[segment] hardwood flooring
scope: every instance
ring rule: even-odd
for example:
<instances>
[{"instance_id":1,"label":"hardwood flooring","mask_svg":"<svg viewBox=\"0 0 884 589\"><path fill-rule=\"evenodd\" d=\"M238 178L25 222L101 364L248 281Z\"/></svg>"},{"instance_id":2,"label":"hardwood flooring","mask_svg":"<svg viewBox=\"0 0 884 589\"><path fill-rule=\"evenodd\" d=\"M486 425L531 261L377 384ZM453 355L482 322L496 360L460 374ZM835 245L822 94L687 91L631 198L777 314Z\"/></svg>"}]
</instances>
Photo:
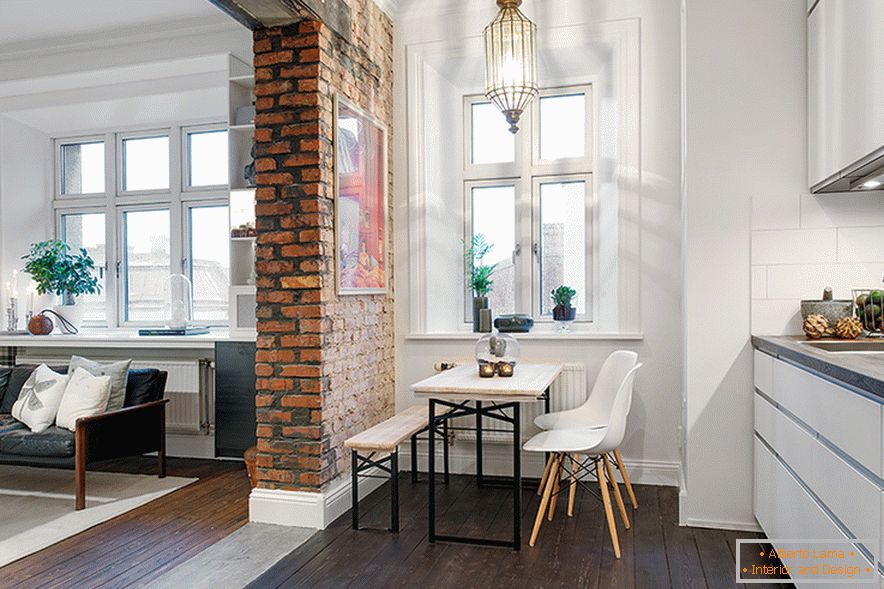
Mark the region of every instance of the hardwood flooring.
<instances>
[{"instance_id":1,"label":"hardwood flooring","mask_svg":"<svg viewBox=\"0 0 884 589\"><path fill-rule=\"evenodd\" d=\"M90 589L100 587L105 589L140 587L182 563L247 523L249 484L242 462L181 459L168 459L168 476L197 477L198 481L29 556L0 568L0 585L3 589L60 588ZM89 469L116 472L156 474L156 458L144 457L107 462Z\"/></svg>"},{"instance_id":2,"label":"hardwood flooring","mask_svg":"<svg viewBox=\"0 0 884 589\"><path fill-rule=\"evenodd\" d=\"M389 484L361 502L361 526L374 529L351 530L349 512L285 557L250 585L249 589L348 587L482 587L641 588L736 588L734 552L737 538L762 538L756 534L678 527L677 522L677 490L665 487L635 486L640 509L629 512L634 526L626 531L618 521L623 558L614 558L600 501L581 489L572 519L566 516L567 501L559 501L554 522L545 521L535 548L524 546L520 553L507 549L443 543L428 544L426 534L426 484L412 485L406 472L400 481L400 532L397 536L384 531L389 521ZM506 489L477 488L474 477L452 476L450 487L439 486L437 496L438 514L437 529L440 534L479 535L505 539L511 531L511 499ZM523 539L528 539L538 503L537 495L527 488L523 494ZM790 585L758 585L754 587L782 588Z\"/></svg>"}]
</instances>

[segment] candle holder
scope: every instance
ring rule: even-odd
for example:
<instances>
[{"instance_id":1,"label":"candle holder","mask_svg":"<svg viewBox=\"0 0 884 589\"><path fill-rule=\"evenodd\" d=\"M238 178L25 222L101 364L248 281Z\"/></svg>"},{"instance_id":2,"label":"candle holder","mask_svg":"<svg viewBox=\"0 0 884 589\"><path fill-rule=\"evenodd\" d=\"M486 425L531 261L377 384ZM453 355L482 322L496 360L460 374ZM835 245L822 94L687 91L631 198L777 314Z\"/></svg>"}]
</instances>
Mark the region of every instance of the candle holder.
<instances>
[{"instance_id":1,"label":"candle holder","mask_svg":"<svg viewBox=\"0 0 884 589\"><path fill-rule=\"evenodd\" d=\"M496 365L492 363L480 362L478 365L478 373L481 378L490 378L494 376L496 369Z\"/></svg>"},{"instance_id":2,"label":"candle holder","mask_svg":"<svg viewBox=\"0 0 884 589\"><path fill-rule=\"evenodd\" d=\"M11 297L8 302L8 306L6 310L7 320L7 332L13 332L17 331L19 319L17 308L17 297Z\"/></svg>"},{"instance_id":3,"label":"candle holder","mask_svg":"<svg viewBox=\"0 0 884 589\"><path fill-rule=\"evenodd\" d=\"M514 368L515 364L508 362L502 361L497 363L496 367L497 373L500 377L513 377Z\"/></svg>"}]
</instances>

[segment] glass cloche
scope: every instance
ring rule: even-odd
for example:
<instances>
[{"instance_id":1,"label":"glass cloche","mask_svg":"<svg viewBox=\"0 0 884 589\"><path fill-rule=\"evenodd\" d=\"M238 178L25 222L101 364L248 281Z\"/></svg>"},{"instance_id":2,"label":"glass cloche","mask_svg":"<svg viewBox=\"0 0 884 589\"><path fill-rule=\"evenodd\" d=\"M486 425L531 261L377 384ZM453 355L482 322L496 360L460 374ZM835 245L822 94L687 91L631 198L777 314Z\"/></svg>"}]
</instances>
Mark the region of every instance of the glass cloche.
<instances>
[{"instance_id":1,"label":"glass cloche","mask_svg":"<svg viewBox=\"0 0 884 589\"><path fill-rule=\"evenodd\" d=\"M495 332L482 336L478 341L475 348L475 355L476 359L479 364L498 364L502 362L515 367L520 355L520 346L518 341L512 336L505 333Z\"/></svg>"},{"instance_id":2,"label":"glass cloche","mask_svg":"<svg viewBox=\"0 0 884 589\"><path fill-rule=\"evenodd\" d=\"M191 323L193 316L192 282L184 274L171 274L166 280L166 299L164 309L164 317L166 326L171 329L186 329Z\"/></svg>"}]
</instances>

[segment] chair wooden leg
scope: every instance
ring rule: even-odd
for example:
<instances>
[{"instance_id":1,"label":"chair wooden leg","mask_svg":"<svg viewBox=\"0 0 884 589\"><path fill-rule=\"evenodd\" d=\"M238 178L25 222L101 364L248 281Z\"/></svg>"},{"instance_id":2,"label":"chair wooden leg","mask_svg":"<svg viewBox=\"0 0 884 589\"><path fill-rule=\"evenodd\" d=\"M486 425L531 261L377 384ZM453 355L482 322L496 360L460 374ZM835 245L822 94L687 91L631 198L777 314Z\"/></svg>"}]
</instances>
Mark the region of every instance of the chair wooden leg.
<instances>
[{"instance_id":1,"label":"chair wooden leg","mask_svg":"<svg viewBox=\"0 0 884 589\"><path fill-rule=\"evenodd\" d=\"M75 510L83 510L85 506L86 463L86 440L85 429L82 427L77 427L75 433Z\"/></svg>"},{"instance_id":2,"label":"chair wooden leg","mask_svg":"<svg viewBox=\"0 0 884 589\"><path fill-rule=\"evenodd\" d=\"M577 472L579 465L578 454L572 454L571 469L572 470L569 494L568 515L569 517L573 517L573 511L575 499L577 482Z\"/></svg>"},{"instance_id":3,"label":"chair wooden leg","mask_svg":"<svg viewBox=\"0 0 884 589\"><path fill-rule=\"evenodd\" d=\"M559 494L562 467L567 457L567 455L563 453L556 467L551 474L551 480L554 486L553 485L552 495L549 506L548 520L552 521L557 503L557 499Z\"/></svg>"},{"instance_id":4,"label":"chair wooden leg","mask_svg":"<svg viewBox=\"0 0 884 589\"><path fill-rule=\"evenodd\" d=\"M601 494L614 551L616 558L620 558L621 554L614 516L608 489L603 465L599 463L599 458L595 458L595 463Z\"/></svg>"},{"instance_id":5,"label":"chair wooden leg","mask_svg":"<svg viewBox=\"0 0 884 589\"><path fill-rule=\"evenodd\" d=\"M613 450L617 465L619 470L628 494L632 503L634 509L638 509L638 503L627 472L624 465L618 448Z\"/></svg>"},{"instance_id":6,"label":"chair wooden leg","mask_svg":"<svg viewBox=\"0 0 884 589\"><path fill-rule=\"evenodd\" d=\"M544 491L537 513L533 530L529 542L529 546L534 546L546 511L546 508L551 496L553 485L554 484L551 476L547 478ZM553 455L554 461L551 469L556 470L561 461L561 457L557 455Z\"/></svg>"},{"instance_id":7,"label":"chair wooden leg","mask_svg":"<svg viewBox=\"0 0 884 589\"><path fill-rule=\"evenodd\" d=\"M550 455L546 463L544 471L537 490L537 495L542 496L546 482L548 478L553 463L555 459L555 455L551 454Z\"/></svg>"},{"instance_id":8,"label":"chair wooden leg","mask_svg":"<svg viewBox=\"0 0 884 589\"><path fill-rule=\"evenodd\" d=\"M607 476L611 483L615 500L617 504L620 515L626 529L630 529L630 522L628 516L614 471L613 467L607 456L603 456L603 462L606 470Z\"/></svg>"}]
</instances>

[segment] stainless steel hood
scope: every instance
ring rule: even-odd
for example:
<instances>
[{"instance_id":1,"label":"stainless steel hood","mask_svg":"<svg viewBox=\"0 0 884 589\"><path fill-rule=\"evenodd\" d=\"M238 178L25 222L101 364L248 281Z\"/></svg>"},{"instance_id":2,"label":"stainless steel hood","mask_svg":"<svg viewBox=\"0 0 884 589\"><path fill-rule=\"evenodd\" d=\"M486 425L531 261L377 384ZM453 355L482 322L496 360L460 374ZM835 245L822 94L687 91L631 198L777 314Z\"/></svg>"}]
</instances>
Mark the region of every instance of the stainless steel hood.
<instances>
[{"instance_id":1,"label":"stainless steel hood","mask_svg":"<svg viewBox=\"0 0 884 589\"><path fill-rule=\"evenodd\" d=\"M342 0L208 0L213 4L253 31L263 27L270 27L289 24L307 19L320 20L333 31L348 40L351 36L351 8Z\"/></svg>"},{"instance_id":2,"label":"stainless steel hood","mask_svg":"<svg viewBox=\"0 0 884 589\"><path fill-rule=\"evenodd\" d=\"M884 190L884 146L877 150L856 164L811 187L811 193L828 193L879 190Z\"/></svg>"}]
</instances>

